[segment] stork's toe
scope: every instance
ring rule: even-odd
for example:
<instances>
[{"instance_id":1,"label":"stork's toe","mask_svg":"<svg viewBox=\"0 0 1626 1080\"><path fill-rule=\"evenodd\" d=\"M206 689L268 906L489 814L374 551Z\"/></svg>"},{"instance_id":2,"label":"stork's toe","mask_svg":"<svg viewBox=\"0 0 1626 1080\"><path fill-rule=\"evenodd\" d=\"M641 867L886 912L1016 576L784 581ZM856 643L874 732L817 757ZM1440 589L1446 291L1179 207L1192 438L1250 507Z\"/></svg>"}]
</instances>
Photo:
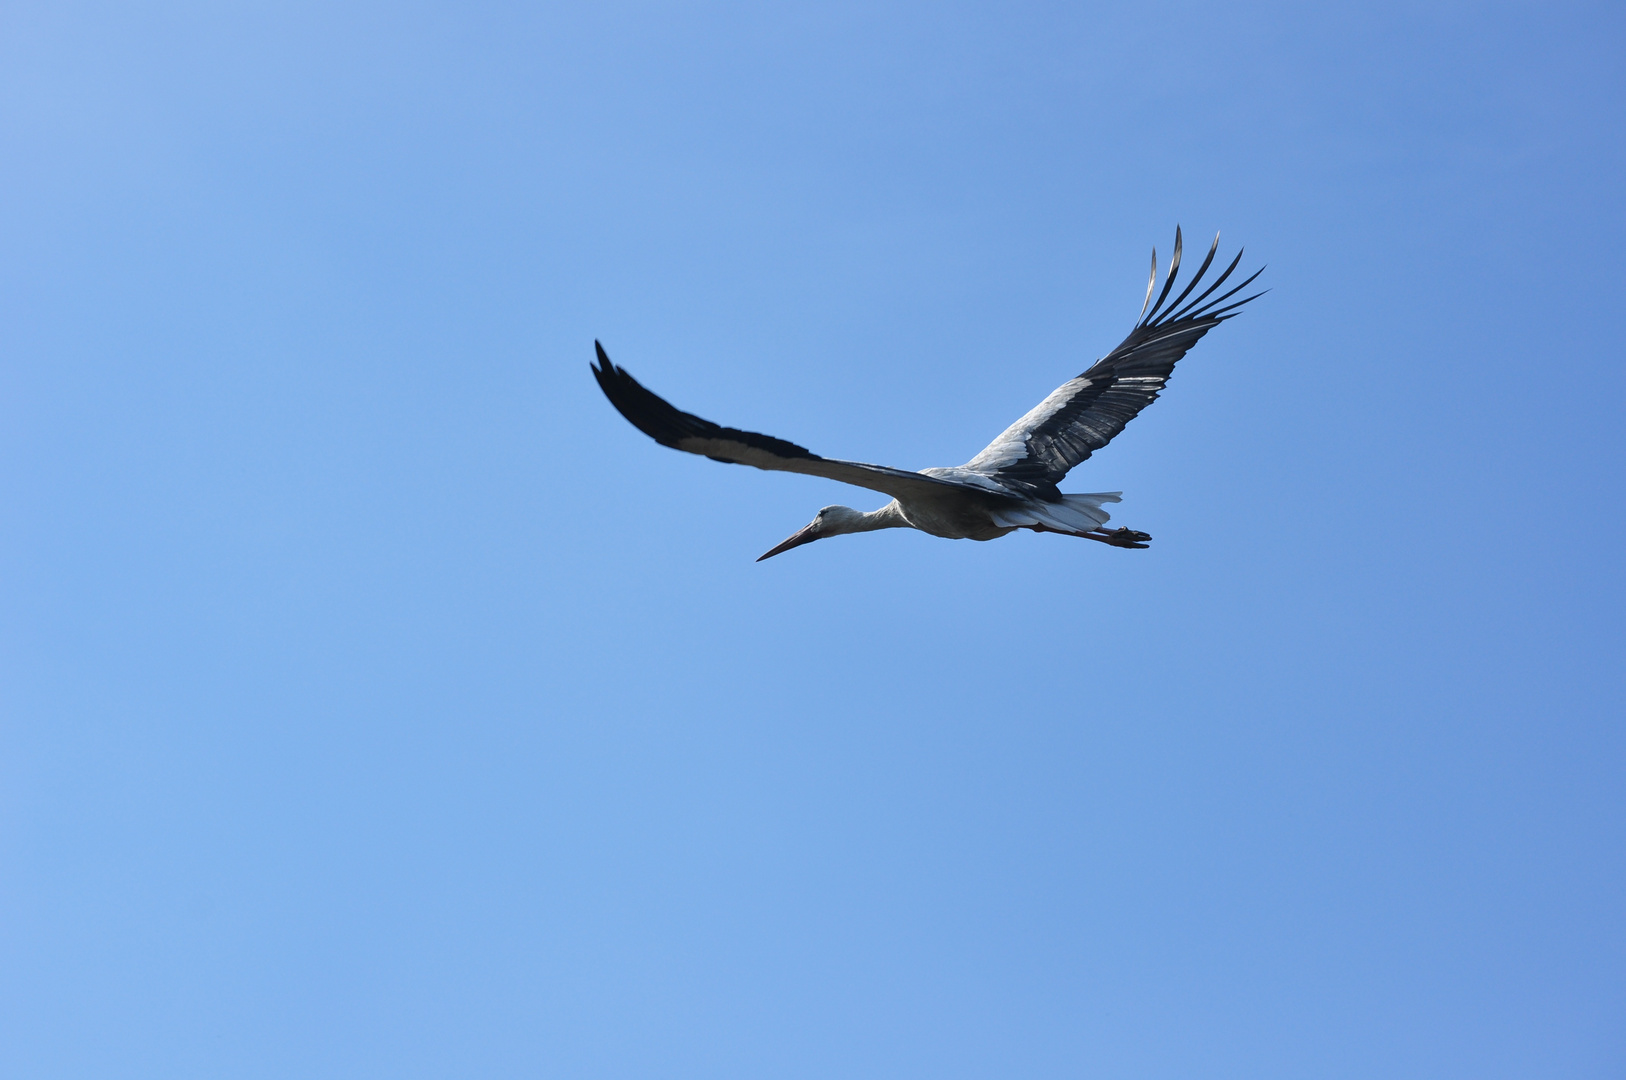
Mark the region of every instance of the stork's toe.
<instances>
[{"instance_id":1,"label":"stork's toe","mask_svg":"<svg viewBox=\"0 0 1626 1080\"><path fill-rule=\"evenodd\" d=\"M1109 533L1107 540L1111 545L1127 548L1148 548L1151 538L1148 533L1121 527Z\"/></svg>"}]
</instances>

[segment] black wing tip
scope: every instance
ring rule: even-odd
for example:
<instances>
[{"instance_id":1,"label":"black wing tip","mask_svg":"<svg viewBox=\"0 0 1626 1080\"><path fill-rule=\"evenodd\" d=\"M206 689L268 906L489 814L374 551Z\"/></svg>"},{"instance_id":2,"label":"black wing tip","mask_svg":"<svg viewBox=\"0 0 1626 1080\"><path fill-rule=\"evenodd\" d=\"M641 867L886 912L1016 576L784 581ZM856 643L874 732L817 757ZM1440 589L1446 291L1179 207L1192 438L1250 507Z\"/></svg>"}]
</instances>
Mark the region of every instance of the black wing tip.
<instances>
[{"instance_id":1,"label":"black wing tip","mask_svg":"<svg viewBox=\"0 0 1626 1080\"><path fill-rule=\"evenodd\" d=\"M1149 302L1155 281L1148 288L1148 304L1143 307L1136 329L1143 330L1166 327L1172 324L1198 322L1206 320L1216 321L1214 317L1228 312L1234 314L1235 309L1264 293L1255 294L1241 301L1220 306L1262 274L1266 267L1262 266L1242 282L1214 299L1208 300L1233 273L1242 260L1245 248L1240 248L1226 269L1194 300L1182 308L1187 296L1201 283L1217 251L1219 235L1216 231L1212 247L1195 275L1173 302L1165 306L1165 301L1171 291L1179 264L1178 256L1172 260L1161 292L1155 304ZM1182 230L1176 225L1176 242L1178 247Z\"/></svg>"},{"instance_id":2,"label":"black wing tip","mask_svg":"<svg viewBox=\"0 0 1626 1080\"><path fill-rule=\"evenodd\" d=\"M1148 312L1143 309L1142 325L1154 324L1178 276L1183 250L1182 234L1179 226L1177 225L1174 247L1165 276L1163 288L1157 299ZM1154 264L1154 277L1151 285L1155 285L1155 261ZM1150 297L1150 285L1148 295Z\"/></svg>"},{"instance_id":3,"label":"black wing tip","mask_svg":"<svg viewBox=\"0 0 1626 1080\"><path fill-rule=\"evenodd\" d=\"M602 376L614 373L617 369L599 340L595 338L594 345L598 365L591 368L596 374Z\"/></svg>"},{"instance_id":4,"label":"black wing tip","mask_svg":"<svg viewBox=\"0 0 1626 1080\"><path fill-rule=\"evenodd\" d=\"M735 440L750 448L763 450L782 458L818 458L810 451L794 443L774 437L722 426L678 409L642 385L625 369L612 363L600 343L595 341L600 366L591 368L606 398L631 424L660 444L675 449L684 450L683 441L694 438ZM724 463L739 464L735 459L688 448L688 452L695 452Z\"/></svg>"},{"instance_id":5,"label":"black wing tip","mask_svg":"<svg viewBox=\"0 0 1626 1080\"><path fill-rule=\"evenodd\" d=\"M684 414L645 388L625 370L612 362L600 342L594 341L598 364L589 366L604 395L623 417L640 430L664 445L672 446L683 433L681 421L675 424L673 419L686 418Z\"/></svg>"},{"instance_id":6,"label":"black wing tip","mask_svg":"<svg viewBox=\"0 0 1626 1080\"><path fill-rule=\"evenodd\" d=\"M1217 321L1225 321L1238 315L1242 306L1264 295L1272 290L1267 288L1209 313L1206 317L1215 319Z\"/></svg>"}]
</instances>

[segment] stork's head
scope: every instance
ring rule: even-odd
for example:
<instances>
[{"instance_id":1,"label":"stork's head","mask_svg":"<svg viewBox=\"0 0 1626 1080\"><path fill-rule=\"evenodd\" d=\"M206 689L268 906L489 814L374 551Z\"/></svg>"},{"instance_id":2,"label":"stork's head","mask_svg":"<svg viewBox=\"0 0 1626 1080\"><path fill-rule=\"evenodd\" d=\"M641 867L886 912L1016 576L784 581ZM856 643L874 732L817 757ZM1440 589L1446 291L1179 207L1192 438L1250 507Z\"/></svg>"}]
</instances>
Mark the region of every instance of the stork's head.
<instances>
[{"instance_id":1,"label":"stork's head","mask_svg":"<svg viewBox=\"0 0 1626 1080\"><path fill-rule=\"evenodd\" d=\"M866 515L847 506L833 505L821 509L811 523L760 557L759 562L793 548L826 537L856 531L865 523Z\"/></svg>"}]
</instances>

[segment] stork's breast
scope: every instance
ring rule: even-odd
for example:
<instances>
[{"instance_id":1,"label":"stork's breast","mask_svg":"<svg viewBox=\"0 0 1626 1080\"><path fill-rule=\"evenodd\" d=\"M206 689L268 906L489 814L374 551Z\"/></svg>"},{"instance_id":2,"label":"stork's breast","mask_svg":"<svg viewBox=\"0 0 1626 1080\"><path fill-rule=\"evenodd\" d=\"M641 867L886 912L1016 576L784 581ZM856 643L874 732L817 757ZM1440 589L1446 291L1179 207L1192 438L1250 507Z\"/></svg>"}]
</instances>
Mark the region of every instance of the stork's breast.
<instances>
[{"instance_id":1,"label":"stork's breast","mask_svg":"<svg viewBox=\"0 0 1626 1080\"><path fill-rule=\"evenodd\" d=\"M973 497L969 498L951 492L945 497L926 499L899 500L902 513L912 526L926 533L943 538L986 540L1001 536L1012 530L995 524L989 510Z\"/></svg>"}]
</instances>

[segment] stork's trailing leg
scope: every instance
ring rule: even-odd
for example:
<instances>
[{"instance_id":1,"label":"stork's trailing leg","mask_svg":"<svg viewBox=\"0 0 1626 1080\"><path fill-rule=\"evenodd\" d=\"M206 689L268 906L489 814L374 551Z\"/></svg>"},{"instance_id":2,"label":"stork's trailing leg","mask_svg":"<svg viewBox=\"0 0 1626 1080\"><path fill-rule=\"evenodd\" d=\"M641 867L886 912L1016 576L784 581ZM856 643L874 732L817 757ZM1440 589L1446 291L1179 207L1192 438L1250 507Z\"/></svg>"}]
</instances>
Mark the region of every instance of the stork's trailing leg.
<instances>
[{"instance_id":1,"label":"stork's trailing leg","mask_svg":"<svg viewBox=\"0 0 1626 1080\"><path fill-rule=\"evenodd\" d=\"M1115 530L1109 530L1102 528L1088 531L1076 532L1054 529L1041 525L1027 526L1036 532L1051 532L1095 540L1112 546L1142 549L1149 547L1150 535L1146 533L1121 527Z\"/></svg>"}]
</instances>

